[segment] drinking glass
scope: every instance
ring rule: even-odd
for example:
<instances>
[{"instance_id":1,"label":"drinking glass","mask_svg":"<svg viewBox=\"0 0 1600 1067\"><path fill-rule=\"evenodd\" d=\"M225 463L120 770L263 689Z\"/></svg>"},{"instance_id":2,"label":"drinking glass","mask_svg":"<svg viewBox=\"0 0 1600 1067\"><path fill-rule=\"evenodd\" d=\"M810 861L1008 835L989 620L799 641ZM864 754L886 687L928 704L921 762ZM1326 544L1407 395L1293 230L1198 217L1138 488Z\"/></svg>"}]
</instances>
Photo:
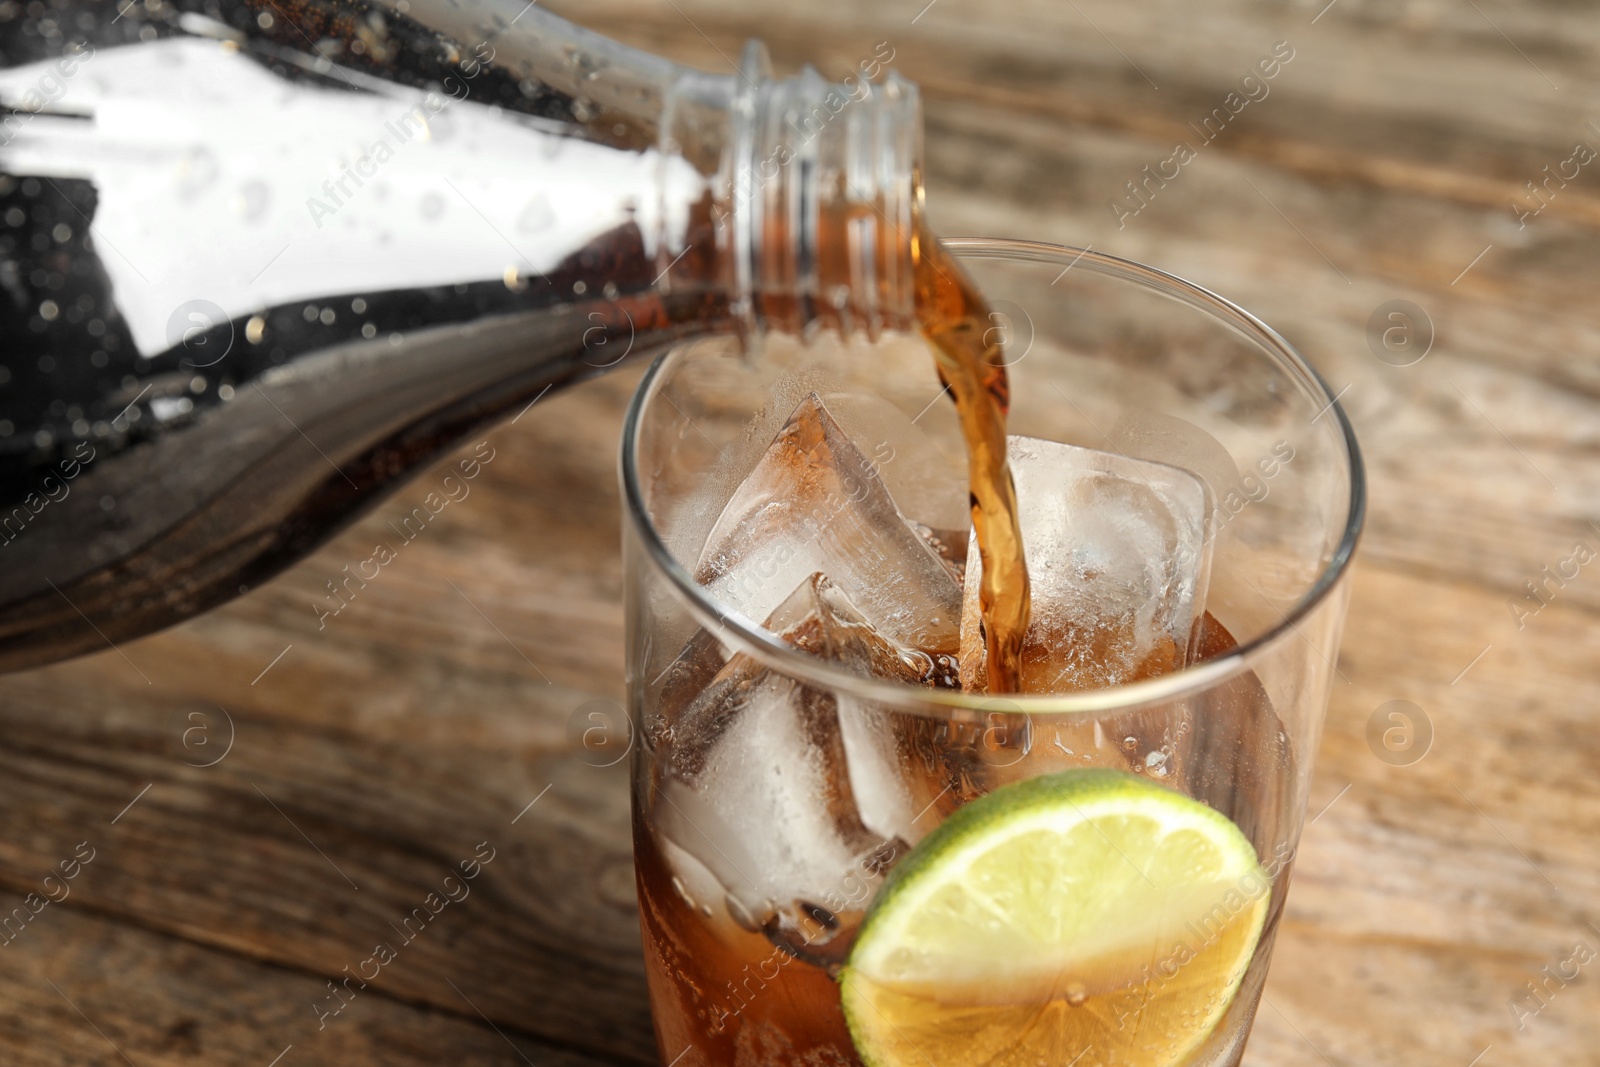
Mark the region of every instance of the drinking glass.
<instances>
[{"instance_id":1,"label":"drinking glass","mask_svg":"<svg viewBox=\"0 0 1600 1067\"><path fill-rule=\"evenodd\" d=\"M633 802L638 886L651 1001L662 1063L677 1066L894 1064L859 1052L842 1008L839 977L878 890L914 843L966 804L1020 781L1079 767L1111 768L1176 791L1228 817L1255 851L1262 882L1241 887L1242 899L1265 899L1265 917L1236 992L1204 1036L1177 1051L1126 1053L1114 1026L1103 1048L1061 1048L1058 1062L1237 1064L1252 1025L1286 895L1329 694L1364 501L1362 465L1350 426L1327 386L1283 338L1248 312L1203 288L1153 268L1085 249L1003 240L946 241L992 303L1013 386L1010 431L1191 471L1207 486L1210 575L1191 663L1179 670L1119 685L1060 694L993 696L870 678L797 648L715 598L695 577L708 533L800 400L817 395L874 468L905 517L933 537L967 536L965 462L953 409L920 338L866 330L799 340L768 336L746 353L733 338L699 339L667 352L648 370L629 411L622 446L629 700L634 735ZM875 789L915 801L912 829L864 851L834 832L844 822L862 826ZM775 694L793 714L784 729L740 730L739 713L755 694ZM1171 961L1155 959L1140 979L1148 992L1173 978ZM958 1056L946 1047L921 1047L922 1060L945 1067ZM849 762L864 751L875 753L874 781Z\"/></svg>"}]
</instances>

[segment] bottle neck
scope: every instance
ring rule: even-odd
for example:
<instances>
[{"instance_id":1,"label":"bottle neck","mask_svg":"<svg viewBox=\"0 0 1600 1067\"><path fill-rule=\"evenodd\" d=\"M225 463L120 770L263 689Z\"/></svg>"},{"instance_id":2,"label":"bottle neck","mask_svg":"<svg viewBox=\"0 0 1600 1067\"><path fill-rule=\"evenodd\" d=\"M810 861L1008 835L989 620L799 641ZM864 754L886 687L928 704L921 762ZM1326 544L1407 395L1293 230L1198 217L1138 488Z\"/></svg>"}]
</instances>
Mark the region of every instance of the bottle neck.
<instances>
[{"instance_id":1,"label":"bottle neck","mask_svg":"<svg viewBox=\"0 0 1600 1067\"><path fill-rule=\"evenodd\" d=\"M797 76L774 81L764 47L754 40L745 47L739 74L730 78L691 73L682 76L668 97L661 126L662 154L709 164L704 131L711 114L720 117L714 168L679 249L669 239L657 243L666 259L660 284L668 289L704 277L708 261L728 294L736 328L749 339L769 330L805 334L824 328L876 337L882 329L903 329L914 323L914 257L920 210L921 113L917 87L891 72L877 85L863 76L832 84L808 66Z\"/></svg>"},{"instance_id":2,"label":"bottle neck","mask_svg":"<svg viewBox=\"0 0 1600 1067\"><path fill-rule=\"evenodd\" d=\"M727 296L736 329L750 339L769 329L800 333L828 327L847 333L907 327L914 321L914 257L920 201L921 131L920 95L914 84L882 68L894 55L882 43L850 79L830 83L809 66L793 77L774 80L767 50L758 40L746 43L736 75L708 74L624 45L535 7L522 10L515 25L490 33L496 14L490 0L384 0L459 41L487 40L495 64L536 87L539 107L584 130L583 138L629 151L655 151L658 162L654 210L638 213L655 231L640 234L658 266L658 286L666 291L715 287Z\"/></svg>"}]
</instances>

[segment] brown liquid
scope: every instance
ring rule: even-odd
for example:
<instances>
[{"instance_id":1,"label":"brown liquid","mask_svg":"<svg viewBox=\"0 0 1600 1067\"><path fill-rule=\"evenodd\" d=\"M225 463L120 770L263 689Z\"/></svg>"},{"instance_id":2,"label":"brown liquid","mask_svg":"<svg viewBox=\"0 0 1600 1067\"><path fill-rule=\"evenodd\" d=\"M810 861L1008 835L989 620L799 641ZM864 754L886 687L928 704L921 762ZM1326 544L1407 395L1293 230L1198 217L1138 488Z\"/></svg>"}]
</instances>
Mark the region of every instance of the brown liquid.
<instances>
[{"instance_id":1,"label":"brown liquid","mask_svg":"<svg viewBox=\"0 0 1600 1067\"><path fill-rule=\"evenodd\" d=\"M955 400L967 449L970 509L983 568L979 597L985 642L988 692L1020 692L1022 645L1030 617L1031 598L1017 511L1017 498L1007 458L1006 419L1009 407L1009 386L1002 347L991 340L989 306L955 258L925 229L914 238L916 309L922 332L933 347L940 377Z\"/></svg>"},{"instance_id":2,"label":"brown liquid","mask_svg":"<svg viewBox=\"0 0 1600 1067\"><path fill-rule=\"evenodd\" d=\"M966 445L971 516L983 566L979 600L985 640L987 692L1020 692L1022 646L1029 621L1031 602L1014 487L1007 458L1006 421L1009 405L1009 380L988 303L957 260L924 225L908 233L887 225L874 242L884 275L896 250L909 241L914 267L914 313L921 331L933 349L939 376L954 400ZM824 205L817 255L817 272L822 292L848 285L852 277L851 234L860 223L889 222L869 207ZM845 331L853 329L852 315L860 310L799 296L781 289L760 294L761 312L769 327L796 332L817 324ZM769 220L762 246L769 260L762 269L772 277L783 277L793 255L793 237L782 215Z\"/></svg>"},{"instance_id":3,"label":"brown liquid","mask_svg":"<svg viewBox=\"0 0 1600 1067\"><path fill-rule=\"evenodd\" d=\"M678 755L669 731L646 760L650 770L635 785L635 865L647 975L661 1063L687 1067L858 1067L862 1062L849 1033L834 975L848 955L871 897L866 886L849 883L846 909L787 909L801 918L776 937L776 924L737 918L714 883L679 878L667 843L652 823L652 808L661 802L657 777ZM1290 759L1280 721L1255 675L1244 674L1191 699L1192 708L1143 707L1099 717L1028 722L1025 716L998 715L978 724L887 711L881 727L899 744L907 784L925 826L937 825L963 804L1018 780L1087 764L1148 773L1144 753L1175 745L1165 782L1228 815L1261 848L1282 833L1290 802L1282 784L1292 779L1281 763ZM1199 659L1218 657L1237 647L1232 635L1208 612L1201 623ZM995 751L996 742L1020 735L1031 727L1036 731L1028 751ZM1039 1007L1041 1017L1073 1002L1057 1001ZM929 1044L926 1062L939 1063L939 1049Z\"/></svg>"},{"instance_id":4,"label":"brown liquid","mask_svg":"<svg viewBox=\"0 0 1600 1067\"><path fill-rule=\"evenodd\" d=\"M649 989L661 1063L689 1067L797 1067L814 1064L830 1067L854 1067L860 1063L841 1011L837 982L829 973L777 947L763 934L746 930L733 921L721 900L702 901L689 898L675 877L654 834L639 819L635 820L635 865Z\"/></svg>"}]
</instances>

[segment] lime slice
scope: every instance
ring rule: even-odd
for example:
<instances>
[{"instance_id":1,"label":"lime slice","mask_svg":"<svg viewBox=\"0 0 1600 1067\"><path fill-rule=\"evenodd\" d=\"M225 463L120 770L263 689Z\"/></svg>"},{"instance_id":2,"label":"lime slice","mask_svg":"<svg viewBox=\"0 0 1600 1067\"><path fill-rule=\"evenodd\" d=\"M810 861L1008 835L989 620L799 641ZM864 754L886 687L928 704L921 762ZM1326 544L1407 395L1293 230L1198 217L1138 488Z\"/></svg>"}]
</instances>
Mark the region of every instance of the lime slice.
<instances>
[{"instance_id":1,"label":"lime slice","mask_svg":"<svg viewBox=\"0 0 1600 1067\"><path fill-rule=\"evenodd\" d=\"M1215 1029L1239 988L1262 930L1271 883L1249 841L1229 819L1196 801L1132 774L1108 770L1082 770L1042 776L1005 787L959 809L895 868L869 911L841 977L842 1006L859 1054L868 1067L1165 1067L1182 1063Z\"/></svg>"}]
</instances>

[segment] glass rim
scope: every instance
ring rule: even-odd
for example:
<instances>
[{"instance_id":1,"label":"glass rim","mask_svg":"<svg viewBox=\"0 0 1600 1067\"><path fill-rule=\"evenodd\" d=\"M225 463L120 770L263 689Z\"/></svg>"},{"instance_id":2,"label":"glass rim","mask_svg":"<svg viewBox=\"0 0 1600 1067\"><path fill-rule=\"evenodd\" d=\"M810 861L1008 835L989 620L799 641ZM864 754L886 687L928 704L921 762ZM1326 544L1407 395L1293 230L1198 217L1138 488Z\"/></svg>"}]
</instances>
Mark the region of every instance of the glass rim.
<instances>
[{"instance_id":1,"label":"glass rim","mask_svg":"<svg viewBox=\"0 0 1600 1067\"><path fill-rule=\"evenodd\" d=\"M1364 524L1367 493L1364 466L1353 429L1338 399L1321 377L1284 337L1250 312L1209 289L1157 268L1086 248L1015 239L967 237L941 239L960 258L1039 262L1075 268L1136 284L1186 303L1266 349L1326 402L1337 423L1349 470L1349 506L1339 542L1317 579L1277 623L1225 653L1171 673L1113 687L1052 695L988 694L912 686L859 675L829 661L792 647L758 622L720 605L675 557L659 535L644 500L637 460L639 423L672 354L696 341L676 343L654 358L628 405L621 442L620 470L626 523L640 540L651 565L663 573L696 622L729 645L790 678L874 702L928 710L1023 713L1056 716L1124 710L1181 699L1217 685L1247 671L1254 654L1291 632L1329 596L1348 570Z\"/></svg>"}]
</instances>

